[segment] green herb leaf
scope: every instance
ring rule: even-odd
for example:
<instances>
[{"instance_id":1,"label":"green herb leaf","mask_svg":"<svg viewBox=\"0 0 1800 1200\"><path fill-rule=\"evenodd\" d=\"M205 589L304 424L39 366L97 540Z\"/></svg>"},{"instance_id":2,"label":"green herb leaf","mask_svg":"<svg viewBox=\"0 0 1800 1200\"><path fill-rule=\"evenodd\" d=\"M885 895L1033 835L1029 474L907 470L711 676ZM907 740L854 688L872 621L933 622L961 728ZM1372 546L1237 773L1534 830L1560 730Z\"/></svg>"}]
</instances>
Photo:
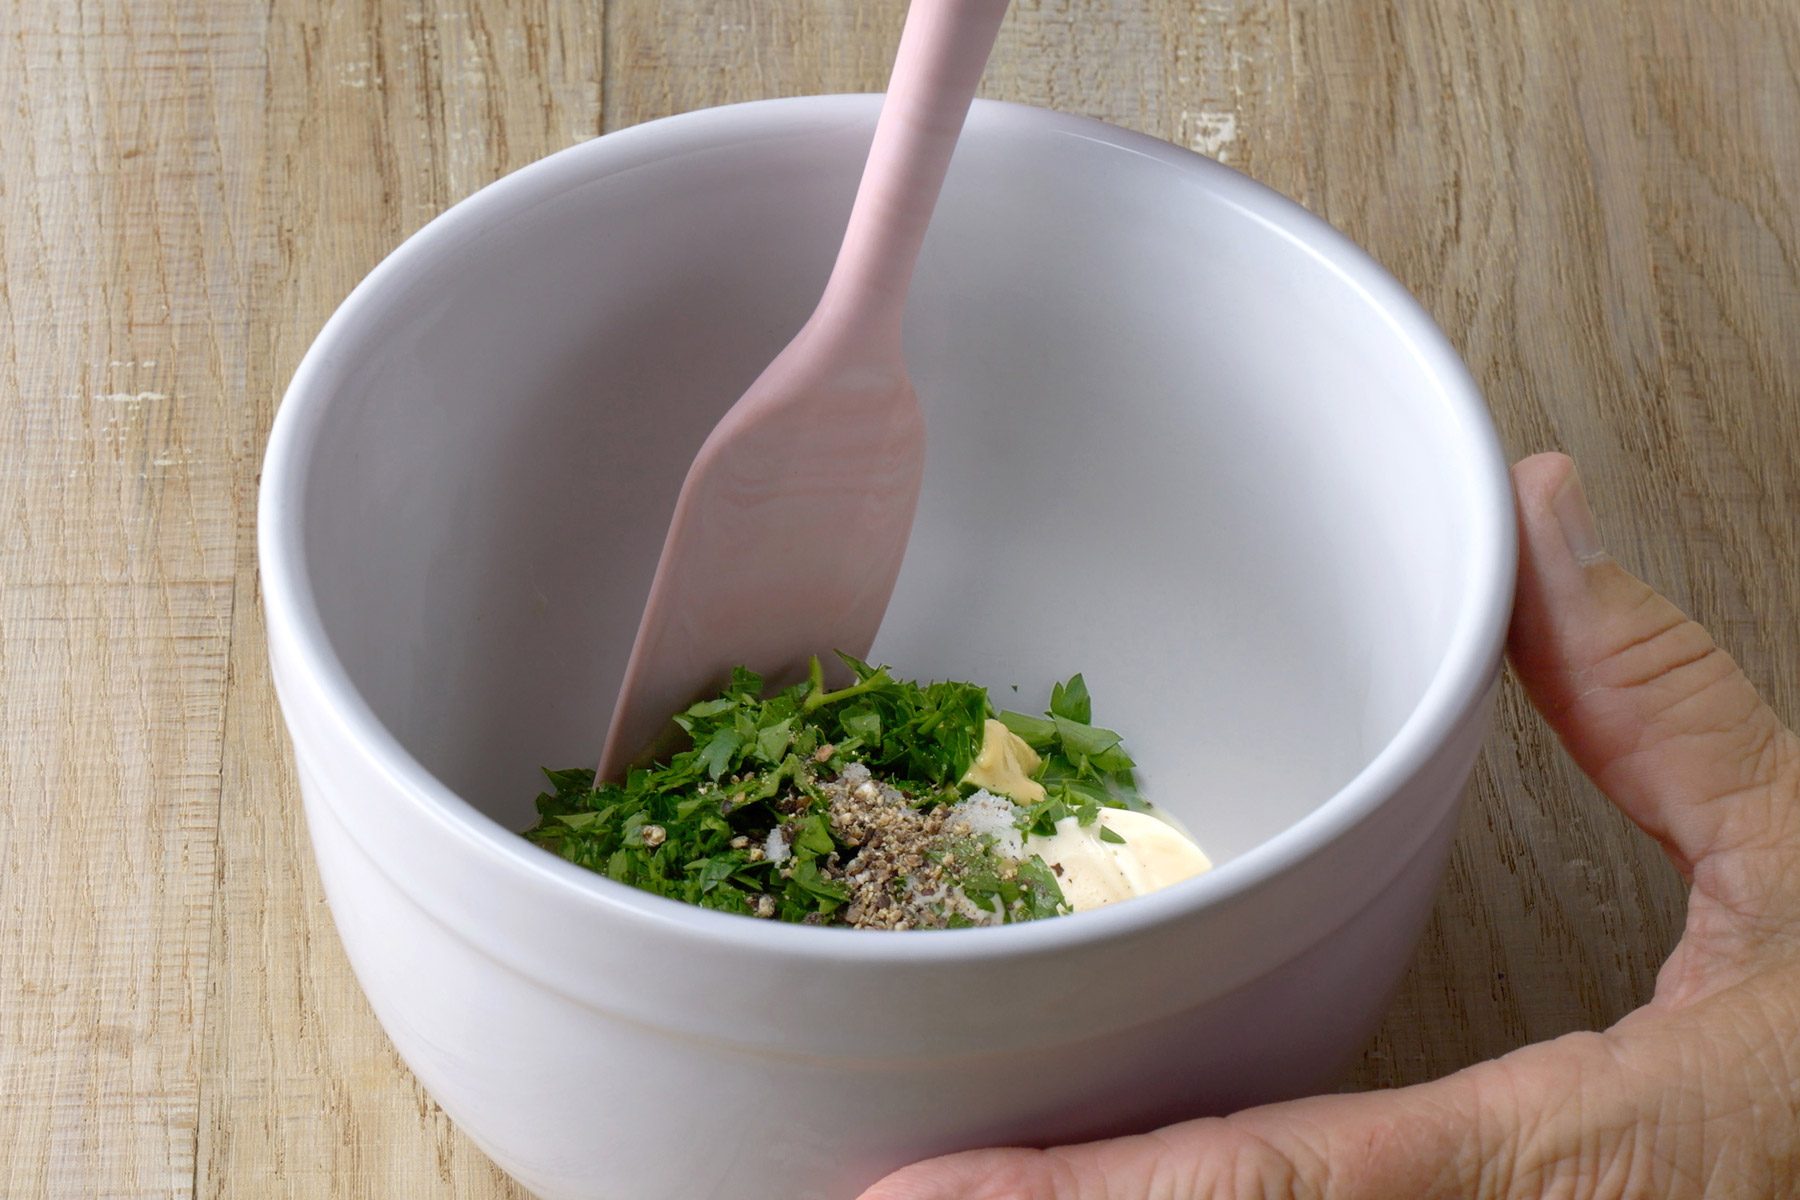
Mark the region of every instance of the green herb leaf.
<instances>
[{"instance_id":1,"label":"green herb leaf","mask_svg":"<svg viewBox=\"0 0 1800 1200\"><path fill-rule=\"evenodd\" d=\"M1017 870L1017 881L1020 887L1028 919L1039 919L1064 914L1070 910L1056 876L1039 856L1033 855L1019 863Z\"/></svg>"},{"instance_id":2,"label":"green herb leaf","mask_svg":"<svg viewBox=\"0 0 1800 1200\"><path fill-rule=\"evenodd\" d=\"M675 723L690 734L697 723L735 708L736 702L732 697L720 697L710 700L698 702L674 717Z\"/></svg>"},{"instance_id":3,"label":"green herb leaf","mask_svg":"<svg viewBox=\"0 0 1800 1200\"><path fill-rule=\"evenodd\" d=\"M762 694L764 680L762 676L742 666L734 667L729 683L724 690L722 698L754 700Z\"/></svg>"},{"instance_id":4,"label":"green herb leaf","mask_svg":"<svg viewBox=\"0 0 1800 1200\"><path fill-rule=\"evenodd\" d=\"M688 863L686 867L703 894L711 891L730 877L740 864L736 859L728 856L721 856Z\"/></svg>"},{"instance_id":5,"label":"green herb leaf","mask_svg":"<svg viewBox=\"0 0 1800 1200\"><path fill-rule=\"evenodd\" d=\"M1091 699L1082 674L1076 673L1065 683L1053 685L1049 711L1051 715L1084 725L1090 723L1092 718Z\"/></svg>"},{"instance_id":6,"label":"green herb leaf","mask_svg":"<svg viewBox=\"0 0 1800 1200\"><path fill-rule=\"evenodd\" d=\"M1013 733L1037 751L1048 750L1056 739L1056 726L1053 721L1007 710L999 713L997 718Z\"/></svg>"},{"instance_id":7,"label":"green herb leaf","mask_svg":"<svg viewBox=\"0 0 1800 1200\"><path fill-rule=\"evenodd\" d=\"M794 719L788 718L760 729L755 736L756 757L764 762L779 762L793 739L792 728Z\"/></svg>"},{"instance_id":8,"label":"green herb leaf","mask_svg":"<svg viewBox=\"0 0 1800 1200\"><path fill-rule=\"evenodd\" d=\"M1045 800L1023 808L1016 822L1022 833L1032 836L1048 837L1054 835L1057 822L1075 814L1066 790L1060 788L1048 794Z\"/></svg>"},{"instance_id":9,"label":"green herb leaf","mask_svg":"<svg viewBox=\"0 0 1800 1200\"><path fill-rule=\"evenodd\" d=\"M840 715L840 724L846 732L866 744L879 744L882 736L882 726L880 714L873 706L861 705L853 709L847 710Z\"/></svg>"},{"instance_id":10,"label":"green herb leaf","mask_svg":"<svg viewBox=\"0 0 1800 1200\"><path fill-rule=\"evenodd\" d=\"M1090 765L1102 772L1110 774L1129 773L1136 765L1133 759L1125 752L1120 742L1095 755L1090 760Z\"/></svg>"},{"instance_id":11,"label":"green herb leaf","mask_svg":"<svg viewBox=\"0 0 1800 1200\"><path fill-rule=\"evenodd\" d=\"M1102 825L1099 830L1099 840L1106 843L1125 844L1127 839L1108 826Z\"/></svg>"},{"instance_id":12,"label":"green herb leaf","mask_svg":"<svg viewBox=\"0 0 1800 1200\"><path fill-rule=\"evenodd\" d=\"M815 812L799 823L792 832L790 847L795 856L811 858L831 854L836 848L823 814Z\"/></svg>"},{"instance_id":13,"label":"green herb leaf","mask_svg":"<svg viewBox=\"0 0 1800 1200\"><path fill-rule=\"evenodd\" d=\"M575 769L555 770L545 769L543 773L558 793L579 793L593 788L594 772L591 768L577 768Z\"/></svg>"},{"instance_id":14,"label":"green herb leaf","mask_svg":"<svg viewBox=\"0 0 1800 1200\"><path fill-rule=\"evenodd\" d=\"M1091 759L1115 748L1121 743L1121 736L1115 732L1058 716L1053 721L1063 752L1070 757L1083 756Z\"/></svg>"},{"instance_id":15,"label":"green herb leaf","mask_svg":"<svg viewBox=\"0 0 1800 1200\"><path fill-rule=\"evenodd\" d=\"M843 886L820 875L817 861L808 859L798 863L789 881L791 890L796 889L826 903L820 907L820 911L827 912L849 899L848 889Z\"/></svg>"},{"instance_id":16,"label":"green herb leaf","mask_svg":"<svg viewBox=\"0 0 1800 1200\"><path fill-rule=\"evenodd\" d=\"M714 733L699 756L699 764L711 779L717 780L729 770L744 742L744 737L733 728L721 728Z\"/></svg>"}]
</instances>

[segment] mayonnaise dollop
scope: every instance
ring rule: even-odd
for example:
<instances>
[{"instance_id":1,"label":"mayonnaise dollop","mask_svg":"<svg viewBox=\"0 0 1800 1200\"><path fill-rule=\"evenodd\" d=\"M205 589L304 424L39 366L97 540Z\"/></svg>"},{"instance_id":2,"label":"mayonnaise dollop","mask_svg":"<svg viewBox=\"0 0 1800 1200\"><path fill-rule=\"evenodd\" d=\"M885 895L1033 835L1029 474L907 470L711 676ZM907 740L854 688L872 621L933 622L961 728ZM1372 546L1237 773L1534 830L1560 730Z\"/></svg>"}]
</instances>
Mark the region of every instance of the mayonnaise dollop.
<instances>
[{"instance_id":1,"label":"mayonnaise dollop","mask_svg":"<svg viewBox=\"0 0 1800 1200\"><path fill-rule=\"evenodd\" d=\"M1148 893L1211 869L1212 863L1191 837L1171 822L1153 814L1103 807L1093 823L1083 827L1073 815L1057 822L1053 835L1025 837L1023 855L1038 855L1058 878L1065 900L1074 911L1088 910ZM1001 722L990 718L985 721L983 744L962 781L1025 806L1044 800L1045 788L1031 777L1042 763L1038 754ZM1109 841L1102 837L1103 828L1122 841Z\"/></svg>"},{"instance_id":2,"label":"mayonnaise dollop","mask_svg":"<svg viewBox=\"0 0 1800 1200\"><path fill-rule=\"evenodd\" d=\"M1074 911L1084 911L1152 892L1209 870L1213 865L1198 845L1168 822L1152 814L1103 807L1093 824L1083 827L1072 815L1057 822L1052 836L1029 835L1024 842L1024 853L1038 855L1057 877L1065 899ZM1102 828L1123 839L1122 843L1102 839Z\"/></svg>"}]
</instances>

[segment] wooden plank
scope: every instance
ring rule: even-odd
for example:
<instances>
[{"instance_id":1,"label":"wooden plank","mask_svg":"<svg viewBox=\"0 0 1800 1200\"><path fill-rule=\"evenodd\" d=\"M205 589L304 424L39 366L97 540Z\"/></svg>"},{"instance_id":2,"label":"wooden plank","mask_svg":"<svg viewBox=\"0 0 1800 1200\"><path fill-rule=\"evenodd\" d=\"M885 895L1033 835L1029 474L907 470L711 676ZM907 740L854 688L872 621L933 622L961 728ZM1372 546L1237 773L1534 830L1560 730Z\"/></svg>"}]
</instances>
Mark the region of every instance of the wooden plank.
<instances>
[{"instance_id":1,"label":"wooden plank","mask_svg":"<svg viewBox=\"0 0 1800 1200\"><path fill-rule=\"evenodd\" d=\"M0 645L0 1041L0 1191L9 1196L178 1196L191 1190L215 857L220 734L235 555L233 402L243 383L237 340L251 239L249 197L230 171L256 154L255 102L261 87L260 12L17 4L0 20L0 73L6 100L0 131Z\"/></svg>"},{"instance_id":2,"label":"wooden plank","mask_svg":"<svg viewBox=\"0 0 1800 1200\"><path fill-rule=\"evenodd\" d=\"M276 6L268 33L267 171L263 184L272 251L248 292L250 375L234 430L247 452L237 478L231 692L226 712L218 869L220 914L209 946L214 969L204 1053L197 1196L399 1197L524 1195L454 1128L407 1072L368 1009L338 943L311 858L286 743L269 680L256 576L253 518L257 460L281 390L333 306L402 238L452 202L512 169L599 132L602 6L477 0L426 5L298 0Z\"/></svg>"},{"instance_id":3,"label":"wooden plank","mask_svg":"<svg viewBox=\"0 0 1800 1200\"><path fill-rule=\"evenodd\" d=\"M806 3L727 0L717 3L662 4L654 0L612 0L608 3L605 84L606 129L612 130L696 108L778 96L877 89L883 84L898 36L904 0L859 3L855 0L822 0Z\"/></svg>"}]
</instances>

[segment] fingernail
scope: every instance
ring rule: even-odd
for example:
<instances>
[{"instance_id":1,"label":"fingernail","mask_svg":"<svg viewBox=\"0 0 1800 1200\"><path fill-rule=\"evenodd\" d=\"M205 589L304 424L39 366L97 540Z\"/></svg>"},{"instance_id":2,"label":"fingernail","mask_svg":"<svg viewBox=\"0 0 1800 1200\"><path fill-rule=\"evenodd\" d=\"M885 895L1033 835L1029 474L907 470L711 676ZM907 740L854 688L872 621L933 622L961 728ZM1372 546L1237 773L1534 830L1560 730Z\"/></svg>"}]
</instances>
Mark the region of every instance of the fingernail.
<instances>
[{"instance_id":1,"label":"fingernail","mask_svg":"<svg viewBox=\"0 0 1800 1200\"><path fill-rule=\"evenodd\" d=\"M1577 474L1573 471L1552 497L1551 506L1570 552L1580 565L1587 566L1606 558L1606 552L1601 545L1594 518Z\"/></svg>"}]
</instances>

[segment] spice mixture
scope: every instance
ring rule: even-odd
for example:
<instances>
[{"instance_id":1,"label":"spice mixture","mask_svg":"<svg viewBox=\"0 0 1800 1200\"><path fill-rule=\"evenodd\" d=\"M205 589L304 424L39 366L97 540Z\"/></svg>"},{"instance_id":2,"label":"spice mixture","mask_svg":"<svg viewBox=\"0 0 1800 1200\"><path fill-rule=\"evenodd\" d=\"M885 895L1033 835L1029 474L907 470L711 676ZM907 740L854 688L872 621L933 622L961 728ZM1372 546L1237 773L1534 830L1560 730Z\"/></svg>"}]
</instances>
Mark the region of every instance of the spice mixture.
<instances>
[{"instance_id":1,"label":"spice mixture","mask_svg":"<svg viewBox=\"0 0 1800 1200\"><path fill-rule=\"evenodd\" d=\"M588 770L546 771L554 790L538 798L540 821L524 836L574 862L658 895L764 919L887 930L949 928L1030 920L1070 911L1053 870L1024 848L1027 834L1048 834L1069 817L1089 826L1102 807L1141 807L1118 734L1092 725L1089 696L1080 675L1055 688L1044 716L994 711L983 688L957 681L921 684L893 679L886 669L845 657L855 682L829 691L816 660L809 681L764 698L761 679L740 667L722 693L675 716L691 745L662 763L633 770L620 782L597 782Z\"/></svg>"}]
</instances>

